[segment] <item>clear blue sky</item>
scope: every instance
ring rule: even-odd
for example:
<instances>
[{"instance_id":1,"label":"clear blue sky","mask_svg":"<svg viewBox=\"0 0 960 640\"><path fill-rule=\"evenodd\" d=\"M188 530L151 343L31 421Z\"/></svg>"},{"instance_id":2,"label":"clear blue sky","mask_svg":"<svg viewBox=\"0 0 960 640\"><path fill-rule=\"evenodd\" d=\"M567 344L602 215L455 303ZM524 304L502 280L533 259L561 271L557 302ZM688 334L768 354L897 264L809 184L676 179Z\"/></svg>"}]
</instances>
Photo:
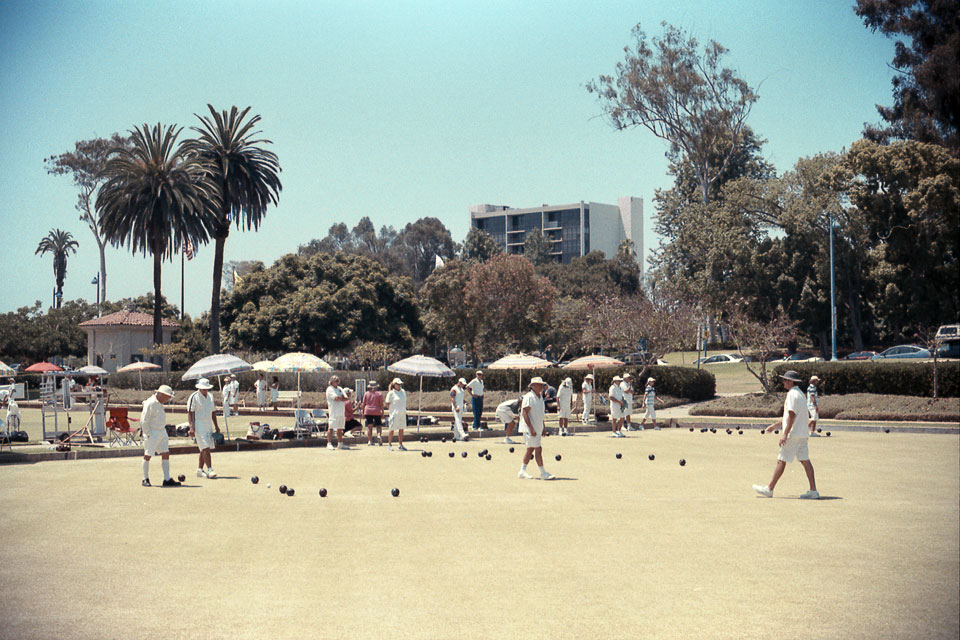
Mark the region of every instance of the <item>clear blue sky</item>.
<instances>
[{"instance_id":1,"label":"clear blue sky","mask_svg":"<svg viewBox=\"0 0 960 640\"><path fill-rule=\"evenodd\" d=\"M643 130L616 133L598 116L599 106L583 85L599 74L612 72L638 21L653 35L665 20L706 41L713 38L731 50L727 60L761 95L748 123L766 140L765 155L782 173L800 157L847 147L858 138L864 122L876 122L875 103L890 104L892 41L867 30L851 9L852 2L759 0L650 0L626 2L299 2L200 2L6 1L0 4L0 275L0 313L40 300L49 305L53 287L52 258L33 255L38 242L54 226L71 231L80 243L79 253L69 259L64 298L95 300L96 244L74 211L76 193L69 178L46 175L43 158L71 149L77 140L123 132L144 122L191 126L206 107L252 106L282 163L283 194L257 233L233 231L226 245L226 260L259 259L268 264L342 220L352 227L361 216L398 227L423 216L437 216L461 242L469 227L468 206L482 202L518 206L586 201L614 203L619 195L644 198L647 251L658 242L651 233L654 192L671 186L664 157L665 143ZM106 253L110 299L152 292L152 263L121 248ZM207 245L187 267L186 310L196 316L209 307L213 249ZM180 259L163 269L164 294L179 305Z\"/></svg>"}]
</instances>

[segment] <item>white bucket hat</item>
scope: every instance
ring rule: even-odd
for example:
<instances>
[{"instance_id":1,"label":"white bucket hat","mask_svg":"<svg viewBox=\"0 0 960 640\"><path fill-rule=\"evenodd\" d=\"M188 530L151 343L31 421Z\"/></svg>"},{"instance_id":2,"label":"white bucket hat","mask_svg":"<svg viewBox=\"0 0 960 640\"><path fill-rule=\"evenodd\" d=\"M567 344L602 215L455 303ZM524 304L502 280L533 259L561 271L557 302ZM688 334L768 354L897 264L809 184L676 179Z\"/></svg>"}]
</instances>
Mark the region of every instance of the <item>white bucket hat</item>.
<instances>
[{"instance_id":1,"label":"white bucket hat","mask_svg":"<svg viewBox=\"0 0 960 640\"><path fill-rule=\"evenodd\" d=\"M585 376L585 380L586 379L594 380L594 375L592 374L588 374Z\"/></svg>"},{"instance_id":2,"label":"white bucket hat","mask_svg":"<svg viewBox=\"0 0 960 640\"><path fill-rule=\"evenodd\" d=\"M572 386L572 380L569 376L562 381L563 386Z\"/></svg>"},{"instance_id":3,"label":"white bucket hat","mask_svg":"<svg viewBox=\"0 0 960 640\"><path fill-rule=\"evenodd\" d=\"M628 372L629 373L624 374L623 378L624 380L628 379L632 379L632 374Z\"/></svg>"},{"instance_id":4,"label":"white bucket hat","mask_svg":"<svg viewBox=\"0 0 960 640\"><path fill-rule=\"evenodd\" d=\"M209 390L213 388L213 386L207 378L202 378L196 383L196 388L202 390Z\"/></svg>"},{"instance_id":5,"label":"white bucket hat","mask_svg":"<svg viewBox=\"0 0 960 640\"><path fill-rule=\"evenodd\" d=\"M612 380L614 382L622 381L623 379L618 375L616 376L614 376Z\"/></svg>"},{"instance_id":6,"label":"white bucket hat","mask_svg":"<svg viewBox=\"0 0 960 640\"><path fill-rule=\"evenodd\" d=\"M395 384L400 384L401 386L403 385L403 381L399 378L398 377L394 378L390 384L392 385Z\"/></svg>"},{"instance_id":7,"label":"white bucket hat","mask_svg":"<svg viewBox=\"0 0 960 640\"><path fill-rule=\"evenodd\" d=\"M156 389L156 393L166 395L171 397L175 394L172 389L169 385L162 385Z\"/></svg>"},{"instance_id":8,"label":"white bucket hat","mask_svg":"<svg viewBox=\"0 0 960 640\"><path fill-rule=\"evenodd\" d=\"M546 383L542 378L538 376L539 377L535 377L530 380L529 385L539 384L544 385L546 385Z\"/></svg>"}]
</instances>

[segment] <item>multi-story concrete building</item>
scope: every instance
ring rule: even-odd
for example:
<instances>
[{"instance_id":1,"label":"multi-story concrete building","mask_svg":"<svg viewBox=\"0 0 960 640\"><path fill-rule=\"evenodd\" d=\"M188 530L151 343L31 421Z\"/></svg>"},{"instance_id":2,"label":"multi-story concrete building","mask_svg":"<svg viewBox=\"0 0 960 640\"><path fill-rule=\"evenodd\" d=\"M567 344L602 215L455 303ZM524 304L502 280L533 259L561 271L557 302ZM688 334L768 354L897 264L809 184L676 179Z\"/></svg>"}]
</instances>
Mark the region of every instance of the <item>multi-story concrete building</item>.
<instances>
[{"instance_id":1,"label":"multi-story concrete building","mask_svg":"<svg viewBox=\"0 0 960 640\"><path fill-rule=\"evenodd\" d=\"M643 202L641 198L620 197L617 205L584 202L562 205L545 205L527 208L512 208L507 206L483 204L470 206L471 226L487 232L502 246L507 254L522 254L524 242L529 232L538 228L553 246L552 254L562 263L568 263L573 258L598 250L604 252L609 259L614 256L623 240L631 240L642 269L643 243Z\"/></svg>"}]
</instances>

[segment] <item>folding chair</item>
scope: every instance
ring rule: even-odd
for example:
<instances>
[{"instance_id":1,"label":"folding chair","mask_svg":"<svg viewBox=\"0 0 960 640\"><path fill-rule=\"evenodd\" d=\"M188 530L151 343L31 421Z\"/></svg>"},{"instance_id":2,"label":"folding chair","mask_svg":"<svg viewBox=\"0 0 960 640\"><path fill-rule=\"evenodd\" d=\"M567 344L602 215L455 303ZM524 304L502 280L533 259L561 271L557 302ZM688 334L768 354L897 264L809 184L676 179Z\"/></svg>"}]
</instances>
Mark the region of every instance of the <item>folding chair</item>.
<instances>
[{"instance_id":1,"label":"folding chair","mask_svg":"<svg viewBox=\"0 0 960 640\"><path fill-rule=\"evenodd\" d=\"M130 421L138 422L138 419L128 418L128 408L108 408L109 416L106 426L111 436L111 446L131 446L138 445L137 433L140 429L135 429L131 426Z\"/></svg>"},{"instance_id":2,"label":"folding chair","mask_svg":"<svg viewBox=\"0 0 960 640\"><path fill-rule=\"evenodd\" d=\"M306 438L317 428L317 426L310 411L305 409L298 409L296 412L296 422L295 426L297 439Z\"/></svg>"},{"instance_id":3,"label":"folding chair","mask_svg":"<svg viewBox=\"0 0 960 640\"><path fill-rule=\"evenodd\" d=\"M326 430L321 428L321 424L326 424L328 420L328 415L326 410L321 408L317 408L312 410L312 416L317 432L320 433Z\"/></svg>"}]
</instances>

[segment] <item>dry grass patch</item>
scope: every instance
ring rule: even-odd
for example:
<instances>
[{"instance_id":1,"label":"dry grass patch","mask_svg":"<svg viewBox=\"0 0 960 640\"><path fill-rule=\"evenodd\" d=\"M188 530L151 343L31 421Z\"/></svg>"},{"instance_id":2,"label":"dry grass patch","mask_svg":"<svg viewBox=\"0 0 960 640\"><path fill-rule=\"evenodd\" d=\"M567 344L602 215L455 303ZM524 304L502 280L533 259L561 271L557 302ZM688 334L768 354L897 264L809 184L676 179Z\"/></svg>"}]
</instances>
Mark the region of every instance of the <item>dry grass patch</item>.
<instances>
[{"instance_id":1,"label":"dry grass patch","mask_svg":"<svg viewBox=\"0 0 960 640\"><path fill-rule=\"evenodd\" d=\"M907 396L868 394L848 394L850 395L823 396L819 399L820 419L903 421L960 422L960 401L956 398L941 398L937 399ZM770 394L754 393L746 395L720 398L698 405L690 410L690 415L776 418L781 416L785 393Z\"/></svg>"}]
</instances>

